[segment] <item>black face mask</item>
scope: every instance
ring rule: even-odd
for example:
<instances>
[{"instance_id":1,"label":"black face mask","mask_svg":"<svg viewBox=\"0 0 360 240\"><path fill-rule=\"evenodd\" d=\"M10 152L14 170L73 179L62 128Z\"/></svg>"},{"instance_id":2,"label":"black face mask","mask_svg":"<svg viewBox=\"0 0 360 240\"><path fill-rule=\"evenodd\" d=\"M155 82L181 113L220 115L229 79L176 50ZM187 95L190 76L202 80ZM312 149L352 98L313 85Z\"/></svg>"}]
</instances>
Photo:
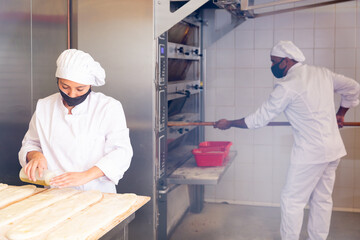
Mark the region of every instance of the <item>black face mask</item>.
<instances>
[{"instance_id":1,"label":"black face mask","mask_svg":"<svg viewBox=\"0 0 360 240\"><path fill-rule=\"evenodd\" d=\"M90 87L87 93L84 94L78 97L73 98L69 96L59 89L61 95L66 103L70 106L75 106L83 102L87 97L91 91L91 87Z\"/></svg>"},{"instance_id":2,"label":"black face mask","mask_svg":"<svg viewBox=\"0 0 360 240\"><path fill-rule=\"evenodd\" d=\"M281 61L271 67L271 70L273 74L276 78L281 78L285 76L284 72L285 72L286 67L282 69L279 66L284 59L281 60Z\"/></svg>"}]
</instances>

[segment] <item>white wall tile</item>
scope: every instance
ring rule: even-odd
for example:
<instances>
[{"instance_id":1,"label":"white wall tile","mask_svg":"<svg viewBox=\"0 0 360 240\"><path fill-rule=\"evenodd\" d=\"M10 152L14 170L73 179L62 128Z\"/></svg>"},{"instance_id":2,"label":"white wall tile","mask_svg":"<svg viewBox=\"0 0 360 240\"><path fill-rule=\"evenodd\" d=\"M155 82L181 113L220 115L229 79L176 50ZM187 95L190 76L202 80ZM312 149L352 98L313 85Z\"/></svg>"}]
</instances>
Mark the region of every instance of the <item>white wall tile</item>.
<instances>
[{"instance_id":1,"label":"white wall tile","mask_svg":"<svg viewBox=\"0 0 360 240\"><path fill-rule=\"evenodd\" d=\"M312 8L307 9L294 12L294 28L312 28L314 27L315 15L315 10Z\"/></svg>"},{"instance_id":2,"label":"white wall tile","mask_svg":"<svg viewBox=\"0 0 360 240\"><path fill-rule=\"evenodd\" d=\"M274 46L277 43L282 40L288 40L293 41L294 35L294 30L292 29L278 29L276 28L274 32Z\"/></svg>"},{"instance_id":3,"label":"white wall tile","mask_svg":"<svg viewBox=\"0 0 360 240\"><path fill-rule=\"evenodd\" d=\"M261 29L273 29L274 27L274 16L270 15L270 16L261 17L257 18L254 19L254 26L256 30Z\"/></svg>"},{"instance_id":4,"label":"white wall tile","mask_svg":"<svg viewBox=\"0 0 360 240\"><path fill-rule=\"evenodd\" d=\"M268 168L267 169L267 175L271 175L268 172L271 172L272 170L272 155L273 149L271 145L254 145L254 168L258 168L256 167L261 166Z\"/></svg>"},{"instance_id":5,"label":"white wall tile","mask_svg":"<svg viewBox=\"0 0 360 240\"><path fill-rule=\"evenodd\" d=\"M222 200L226 200L233 201L234 199L235 194L234 193L235 188L234 183L235 185L234 181L224 181L220 180L219 184L216 185L215 192L216 199Z\"/></svg>"},{"instance_id":6,"label":"white wall tile","mask_svg":"<svg viewBox=\"0 0 360 240\"><path fill-rule=\"evenodd\" d=\"M335 188L354 188L354 169L352 168L343 168L339 167L336 172L336 175Z\"/></svg>"},{"instance_id":7,"label":"white wall tile","mask_svg":"<svg viewBox=\"0 0 360 240\"><path fill-rule=\"evenodd\" d=\"M216 62L217 68L234 68L235 66L235 54L233 50L225 49L217 51L217 60Z\"/></svg>"},{"instance_id":8,"label":"white wall tile","mask_svg":"<svg viewBox=\"0 0 360 240\"><path fill-rule=\"evenodd\" d=\"M356 75L355 71L357 70L354 68L335 68L335 72L339 74L341 74L347 77L355 79Z\"/></svg>"},{"instance_id":9,"label":"white wall tile","mask_svg":"<svg viewBox=\"0 0 360 240\"><path fill-rule=\"evenodd\" d=\"M242 132L246 132L246 130L242 130L240 131L236 131L235 137L235 141L231 149L236 149L237 151L237 155L235 164L236 170L236 172L241 171L243 170L241 169L247 169L251 167L251 171L246 170L251 174L252 174L252 168L254 153L253 148L254 150L254 147L252 143L248 144L239 142L237 136L241 135L241 133ZM248 180L248 181L253 178L251 176ZM247 132L251 132L251 130L249 131ZM245 165L245 166L242 165L246 164ZM247 166L250 165L252 166Z\"/></svg>"},{"instance_id":10,"label":"white wall tile","mask_svg":"<svg viewBox=\"0 0 360 240\"><path fill-rule=\"evenodd\" d=\"M290 163L291 153L292 150L292 146L280 145L275 145L273 148L273 159L272 161L274 166L279 167L283 167L287 169Z\"/></svg>"},{"instance_id":11,"label":"white wall tile","mask_svg":"<svg viewBox=\"0 0 360 240\"><path fill-rule=\"evenodd\" d=\"M348 28L351 27L351 28L356 27L356 10L355 12L353 8L336 8L336 26L337 28L342 27Z\"/></svg>"},{"instance_id":12,"label":"white wall tile","mask_svg":"<svg viewBox=\"0 0 360 240\"><path fill-rule=\"evenodd\" d=\"M312 48L302 48L301 50L303 53L306 59L305 62L307 64L314 64L314 49Z\"/></svg>"},{"instance_id":13,"label":"white wall tile","mask_svg":"<svg viewBox=\"0 0 360 240\"><path fill-rule=\"evenodd\" d=\"M273 134L272 133L272 128L270 127L262 127L264 128L259 128L254 130L254 144L262 144L271 145L272 143ZM257 147L257 145L254 146Z\"/></svg>"},{"instance_id":14,"label":"white wall tile","mask_svg":"<svg viewBox=\"0 0 360 240\"><path fill-rule=\"evenodd\" d=\"M253 106L254 97L254 93L253 88L236 88L235 91L235 104L236 106L241 108L243 106Z\"/></svg>"},{"instance_id":15,"label":"white wall tile","mask_svg":"<svg viewBox=\"0 0 360 240\"><path fill-rule=\"evenodd\" d=\"M269 88L273 87L273 75L271 71L270 66L266 67L268 68L259 68L255 70L254 75L254 87L267 87Z\"/></svg>"},{"instance_id":16,"label":"white wall tile","mask_svg":"<svg viewBox=\"0 0 360 240\"><path fill-rule=\"evenodd\" d=\"M272 193L273 186L270 180L266 182L254 182L254 201L259 202L268 203L272 201L273 191Z\"/></svg>"},{"instance_id":17,"label":"white wall tile","mask_svg":"<svg viewBox=\"0 0 360 240\"><path fill-rule=\"evenodd\" d=\"M214 200L215 198L215 185L205 185L205 190L204 197L205 201L208 200Z\"/></svg>"},{"instance_id":18,"label":"white wall tile","mask_svg":"<svg viewBox=\"0 0 360 240\"><path fill-rule=\"evenodd\" d=\"M273 137L272 142L274 145L291 146L293 145L294 140L292 131L291 127L273 127Z\"/></svg>"},{"instance_id":19,"label":"white wall tile","mask_svg":"<svg viewBox=\"0 0 360 240\"><path fill-rule=\"evenodd\" d=\"M229 49L233 50L235 46L235 35L234 31L231 31L219 39L216 43L216 46L217 50L221 51L223 49Z\"/></svg>"},{"instance_id":20,"label":"white wall tile","mask_svg":"<svg viewBox=\"0 0 360 240\"><path fill-rule=\"evenodd\" d=\"M273 46L273 31L272 29L270 30L256 30L255 33L255 48L259 49L266 48L264 49L272 48Z\"/></svg>"},{"instance_id":21,"label":"white wall tile","mask_svg":"<svg viewBox=\"0 0 360 240\"><path fill-rule=\"evenodd\" d=\"M235 129L235 142L241 145L244 144L249 147L249 145L251 146L253 147L254 146L249 144L254 144L254 130L244 129ZM250 160L252 161L253 159L252 158L248 160L250 161ZM252 149L251 147L250 151ZM244 148L239 148L242 149Z\"/></svg>"},{"instance_id":22,"label":"white wall tile","mask_svg":"<svg viewBox=\"0 0 360 240\"><path fill-rule=\"evenodd\" d=\"M215 92L216 96L216 105L219 106L234 106L235 104L234 92L234 88L216 88Z\"/></svg>"},{"instance_id":23,"label":"white wall tile","mask_svg":"<svg viewBox=\"0 0 360 240\"><path fill-rule=\"evenodd\" d=\"M335 67L338 68L355 68L356 64L356 60L355 62L356 56L356 51L355 53L354 49L336 49L335 52Z\"/></svg>"},{"instance_id":24,"label":"white wall tile","mask_svg":"<svg viewBox=\"0 0 360 240\"><path fill-rule=\"evenodd\" d=\"M254 91L254 105L256 109L262 105L262 103L266 101L269 97L271 92L272 92L272 88L255 88Z\"/></svg>"},{"instance_id":25,"label":"white wall tile","mask_svg":"<svg viewBox=\"0 0 360 240\"><path fill-rule=\"evenodd\" d=\"M354 204L354 190L350 188L334 188L333 195L333 207L346 208L353 208Z\"/></svg>"},{"instance_id":26,"label":"white wall tile","mask_svg":"<svg viewBox=\"0 0 360 240\"><path fill-rule=\"evenodd\" d=\"M254 183L262 183L266 182L267 183L271 183L272 181L272 169L270 166L256 165L254 164L253 172L254 174Z\"/></svg>"},{"instance_id":27,"label":"white wall tile","mask_svg":"<svg viewBox=\"0 0 360 240\"><path fill-rule=\"evenodd\" d=\"M274 29L292 29L294 26L294 12L288 12L286 13L276 14L274 17ZM285 5L288 6L288 4Z\"/></svg>"},{"instance_id":28,"label":"white wall tile","mask_svg":"<svg viewBox=\"0 0 360 240\"><path fill-rule=\"evenodd\" d=\"M335 44L335 33L334 29L328 28L330 29L326 29L323 28L319 29L315 29L315 48L334 48Z\"/></svg>"},{"instance_id":29,"label":"white wall tile","mask_svg":"<svg viewBox=\"0 0 360 240\"><path fill-rule=\"evenodd\" d=\"M236 30L235 33L235 47L238 49L253 49L254 47L254 38L255 34L254 30Z\"/></svg>"},{"instance_id":30,"label":"white wall tile","mask_svg":"<svg viewBox=\"0 0 360 240\"><path fill-rule=\"evenodd\" d=\"M236 201L245 202L252 202L254 199L254 184L245 183L240 181L236 181L238 182L235 182L235 199Z\"/></svg>"},{"instance_id":31,"label":"white wall tile","mask_svg":"<svg viewBox=\"0 0 360 240\"><path fill-rule=\"evenodd\" d=\"M214 121L219 120L215 118L215 107L213 106L208 106L208 104L206 104L205 109L205 117L206 121ZM205 128L205 132L207 129L209 128Z\"/></svg>"},{"instance_id":32,"label":"white wall tile","mask_svg":"<svg viewBox=\"0 0 360 240\"><path fill-rule=\"evenodd\" d=\"M268 49L255 49L254 54L254 67L257 68L269 68L271 67L270 52L271 49L270 48Z\"/></svg>"},{"instance_id":33,"label":"white wall tile","mask_svg":"<svg viewBox=\"0 0 360 240\"><path fill-rule=\"evenodd\" d=\"M356 28L339 28L341 29L336 29L336 39L335 43L336 48L355 48L356 46Z\"/></svg>"},{"instance_id":34,"label":"white wall tile","mask_svg":"<svg viewBox=\"0 0 360 240\"><path fill-rule=\"evenodd\" d=\"M294 32L294 43L300 48L313 48L314 46L314 30L312 29L295 29Z\"/></svg>"},{"instance_id":35,"label":"white wall tile","mask_svg":"<svg viewBox=\"0 0 360 240\"><path fill-rule=\"evenodd\" d=\"M206 87L206 93L204 97L205 97L205 101L206 105L205 106L206 108L211 107L215 107L216 105L216 99L215 88L210 88Z\"/></svg>"},{"instance_id":36,"label":"white wall tile","mask_svg":"<svg viewBox=\"0 0 360 240\"><path fill-rule=\"evenodd\" d=\"M242 50L238 49L237 51L236 49L236 67L239 68L246 68L253 67L254 65L254 50Z\"/></svg>"},{"instance_id":37,"label":"white wall tile","mask_svg":"<svg viewBox=\"0 0 360 240\"><path fill-rule=\"evenodd\" d=\"M235 87L239 88L240 87L253 87L254 79L254 69L252 68L237 68L235 71Z\"/></svg>"},{"instance_id":38,"label":"white wall tile","mask_svg":"<svg viewBox=\"0 0 360 240\"><path fill-rule=\"evenodd\" d=\"M318 28L333 28L335 25L335 6L333 5L328 5L330 6L319 7L315 9L315 27Z\"/></svg>"},{"instance_id":39,"label":"white wall tile","mask_svg":"<svg viewBox=\"0 0 360 240\"><path fill-rule=\"evenodd\" d=\"M331 49L315 49L314 52L314 64L318 66L321 66L326 67L330 69L334 69L334 51Z\"/></svg>"},{"instance_id":40,"label":"white wall tile","mask_svg":"<svg viewBox=\"0 0 360 240\"><path fill-rule=\"evenodd\" d=\"M236 163L235 168L235 180L238 182L253 184L253 164L251 163Z\"/></svg>"},{"instance_id":41,"label":"white wall tile","mask_svg":"<svg viewBox=\"0 0 360 240\"><path fill-rule=\"evenodd\" d=\"M216 75L217 69L214 67L207 67L206 70L206 77L204 81L205 83L205 87L208 88L212 88L216 87L217 79L217 73Z\"/></svg>"},{"instance_id":42,"label":"white wall tile","mask_svg":"<svg viewBox=\"0 0 360 240\"><path fill-rule=\"evenodd\" d=\"M235 70L230 68L228 69L218 69L216 72L216 82L214 83L215 87L234 88L235 84Z\"/></svg>"},{"instance_id":43,"label":"white wall tile","mask_svg":"<svg viewBox=\"0 0 360 240\"><path fill-rule=\"evenodd\" d=\"M235 28L235 31L250 30L254 30L254 21L255 23L254 19L249 18L251 19L247 19L242 23Z\"/></svg>"}]
</instances>

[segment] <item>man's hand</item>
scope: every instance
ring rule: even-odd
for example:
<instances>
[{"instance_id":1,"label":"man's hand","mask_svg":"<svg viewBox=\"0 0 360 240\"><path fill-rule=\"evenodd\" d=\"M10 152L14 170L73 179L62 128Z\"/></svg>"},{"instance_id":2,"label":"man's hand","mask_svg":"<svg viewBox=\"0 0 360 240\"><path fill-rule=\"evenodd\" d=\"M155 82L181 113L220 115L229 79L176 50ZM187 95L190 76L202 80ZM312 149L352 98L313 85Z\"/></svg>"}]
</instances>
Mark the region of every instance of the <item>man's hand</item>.
<instances>
[{"instance_id":1,"label":"man's hand","mask_svg":"<svg viewBox=\"0 0 360 240\"><path fill-rule=\"evenodd\" d=\"M220 120L216 122L215 121L214 128L218 128L222 130L225 130L231 128L232 124L231 126L231 121L229 121L225 119L222 119Z\"/></svg>"},{"instance_id":2,"label":"man's hand","mask_svg":"<svg viewBox=\"0 0 360 240\"><path fill-rule=\"evenodd\" d=\"M42 177L43 171L44 170L48 168L47 165L47 161L45 157L41 152L36 151L32 151L27 153L27 162L28 162L24 169L26 174L32 181L36 181L36 171L38 168L39 176L40 177Z\"/></svg>"},{"instance_id":3,"label":"man's hand","mask_svg":"<svg viewBox=\"0 0 360 240\"><path fill-rule=\"evenodd\" d=\"M337 120L338 128L342 128L344 123L344 116L338 115L336 116Z\"/></svg>"},{"instance_id":4,"label":"man's hand","mask_svg":"<svg viewBox=\"0 0 360 240\"><path fill-rule=\"evenodd\" d=\"M336 114L337 121L339 129L340 128L342 128L344 123L344 119L345 115L349 108L341 107L341 105L337 113Z\"/></svg>"}]
</instances>

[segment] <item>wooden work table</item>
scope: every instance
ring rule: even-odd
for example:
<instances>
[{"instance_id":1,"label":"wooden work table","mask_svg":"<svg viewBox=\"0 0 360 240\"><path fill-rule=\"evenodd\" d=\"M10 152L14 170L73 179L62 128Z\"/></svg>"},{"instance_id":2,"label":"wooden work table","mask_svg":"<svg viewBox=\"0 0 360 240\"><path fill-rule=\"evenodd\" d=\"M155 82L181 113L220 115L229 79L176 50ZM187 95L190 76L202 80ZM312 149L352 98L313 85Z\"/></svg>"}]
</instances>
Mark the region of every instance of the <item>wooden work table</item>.
<instances>
[{"instance_id":1,"label":"wooden work table","mask_svg":"<svg viewBox=\"0 0 360 240\"><path fill-rule=\"evenodd\" d=\"M111 222L106 223L106 227L103 227L99 229L86 240L98 240L96 239L107 240L113 239L122 240L128 240L128 225L135 217L135 212L149 201L150 197L137 195L135 203L134 203L124 212L119 213ZM12 224L15 224L25 218L26 216L21 219L0 228L0 240L5 239L6 231L10 228ZM13 202L14 203L22 201L36 194L41 194L47 191L51 191L49 189L37 188L35 192L31 195L23 199L18 200ZM55 227L46 232L46 233L36 237L37 240L45 239L48 233L53 229L57 228ZM116 197L117 194L103 193L103 197ZM92 204L82 211L86 211L91 208L94 204ZM95 204L101 203L102 199L99 201ZM0 208L0 210L7 208L6 207ZM11 203L6 206L9 206L13 203ZM71 222L71 219L66 220ZM59 225L63 223L61 222Z\"/></svg>"}]
</instances>

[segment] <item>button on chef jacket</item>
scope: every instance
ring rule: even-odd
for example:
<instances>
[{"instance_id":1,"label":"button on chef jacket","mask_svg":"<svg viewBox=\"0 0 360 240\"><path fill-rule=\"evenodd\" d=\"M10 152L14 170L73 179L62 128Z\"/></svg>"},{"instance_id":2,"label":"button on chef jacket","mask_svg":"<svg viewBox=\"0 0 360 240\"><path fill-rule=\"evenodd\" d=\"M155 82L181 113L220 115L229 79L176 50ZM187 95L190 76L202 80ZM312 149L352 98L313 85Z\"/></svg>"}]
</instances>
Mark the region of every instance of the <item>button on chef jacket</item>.
<instances>
[{"instance_id":1,"label":"button on chef jacket","mask_svg":"<svg viewBox=\"0 0 360 240\"><path fill-rule=\"evenodd\" d=\"M36 110L31 119L28 130L23 140L19 155L19 159L22 166L26 166L26 154L30 151L38 151L42 152L47 160L48 169L58 173L86 171L96 165L105 175L86 184L75 188L82 190L90 190L95 189L104 192L116 192L115 184L122 178L125 171L129 168L133 152L129 137L129 129L127 128L126 121L122 106L120 102L101 93L91 92L86 99L86 100L72 109L72 114L68 114L68 109L64 106L60 93L56 93L38 101Z\"/></svg>"},{"instance_id":2,"label":"button on chef jacket","mask_svg":"<svg viewBox=\"0 0 360 240\"><path fill-rule=\"evenodd\" d=\"M265 126L275 117L283 111L291 125L294 137L294 142L291 155L291 163L300 164L313 164L333 161L346 155L346 151L337 124L336 113L334 99L334 92L341 95L341 106L347 108L354 107L359 104L359 84L353 80L342 75L334 73L329 70L324 68L298 63L291 67L285 77L275 84L274 88L268 100L254 113L245 118L245 122L250 129L253 129Z\"/></svg>"}]
</instances>

